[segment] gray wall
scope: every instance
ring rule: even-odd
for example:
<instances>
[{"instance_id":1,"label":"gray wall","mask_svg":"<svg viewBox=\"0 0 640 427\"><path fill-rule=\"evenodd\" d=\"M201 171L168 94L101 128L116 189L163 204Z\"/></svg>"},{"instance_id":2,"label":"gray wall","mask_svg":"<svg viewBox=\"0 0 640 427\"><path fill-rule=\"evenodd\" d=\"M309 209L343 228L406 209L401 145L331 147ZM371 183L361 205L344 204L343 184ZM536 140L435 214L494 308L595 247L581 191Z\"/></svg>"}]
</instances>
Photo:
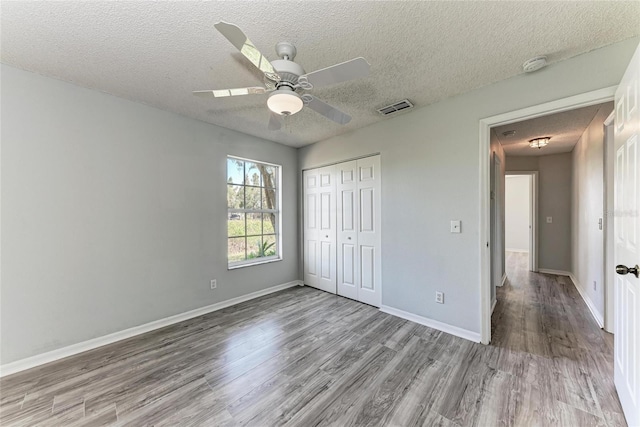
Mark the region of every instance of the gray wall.
<instances>
[{"instance_id":1,"label":"gray wall","mask_svg":"<svg viewBox=\"0 0 640 427\"><path fill-rule=\"evenodd\" d=\"M571 272L571 209L572 193L571 189L572 171L572 153L566 153L553 155L517 157L506 156L506 171L538 171L539 186L538 191L538 228L537 232L538 240L538 269L544 269L559 270L565 272ZM545 221L548 216L553 217L551 225Z\"/></svg>"},{"instance_id":2,"label":"gray wall","mask_svg":"<svg viewBox=\"0 0 640 427\"><path fill-rule=\"evenodd\" d=\"M621 77L639 41L635 38L554 64L537 73L522 75L463 94L325 141L299 149L299 167L303 169L377 152L381 152L382 174L382 248L383 304L476 332L480 332L480 252L481 248L479 224L479 159L489 154L479 152L479 120L486 117L617 84ZM449 224L452 219L462 220L462 234L451 234ZM434 303L436 290L445 291L445 304ZM549 267L570 267L570 253L565 263L549 263Z\"/></svg>"},{"instance_id":3,"label":"gray wall","mask_svg":"<svg viewBox=\"0 0 640 427\"><path fill-rule=\"evenodd\" d=\"M297 279L297 261L296 150L288 147L3 65L1 69L2 99L1 219L2 235L1 307L2 364L34 355ZM229 154L276 163L283 165L283 214L284 261L228 271L226 261L226 185L225 158ZM210 290L209 280L218 279L218 290Z\"/></svg>"},{"instance_id":4,"label":"gray wall","mask_svg":"<svg viewBox=\"0 0 640 427\"><path fill-rule=\"evenodd\" d=\"M573 161L572 192L573 196L572 211L572 270L584 295L590 299L598 313L603 317L605 300L604 289L604 240L603 231L599 229L598 220L604 217L604 134L603 123L613 109L612 103L608 103L600 109L572 151ZM592 285L596 281L596 290Z\"/></svg>"}]
</instances>

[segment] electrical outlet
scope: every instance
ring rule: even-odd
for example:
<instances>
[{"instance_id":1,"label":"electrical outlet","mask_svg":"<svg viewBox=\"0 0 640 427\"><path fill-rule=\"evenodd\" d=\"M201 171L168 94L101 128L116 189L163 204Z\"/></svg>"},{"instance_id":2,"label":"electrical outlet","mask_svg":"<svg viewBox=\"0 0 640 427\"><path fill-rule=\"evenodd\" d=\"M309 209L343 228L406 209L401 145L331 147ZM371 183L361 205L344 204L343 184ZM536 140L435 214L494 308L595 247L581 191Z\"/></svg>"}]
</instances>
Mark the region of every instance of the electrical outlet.
<instances>
[{"instance_id":1,"label":"electrical outlet","mask_svg":"<svg viewBox=\"0 0 640 427\"><path fill-rule=\"evenodd\" d=\"M593 281L593 290L596 291L597 286L596 281Z\"/></svg>"},{"instance_id":2,"label":"electrical outlet","mask_svg":"<svg viewBox=\"0 0 640 427\"><path fill-rule=\"evenodd\" d=\"M213 279L212 281L211 279L210 285L211 289L216 289L217 287L217 280Z\"/></svg>"},{"instance_id":3,"label":"electrical outlet","mask_svg":"<svg viewBox=\"0 0 640 427\"><path fill-rule=\"evenodd\" d=\"M436 302L440 304L444 304L444 293L440 291L436 291Z\"/></svg>"}]
</instances>

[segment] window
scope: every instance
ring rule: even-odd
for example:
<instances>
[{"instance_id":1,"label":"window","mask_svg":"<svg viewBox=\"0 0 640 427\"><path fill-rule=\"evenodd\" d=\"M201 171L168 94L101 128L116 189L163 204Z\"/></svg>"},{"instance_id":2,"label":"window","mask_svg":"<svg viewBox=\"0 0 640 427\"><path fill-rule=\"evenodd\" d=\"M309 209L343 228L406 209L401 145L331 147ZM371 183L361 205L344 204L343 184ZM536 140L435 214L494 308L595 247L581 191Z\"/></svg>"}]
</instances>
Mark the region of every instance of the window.
<instances>
[{"instance_id":1,"label":"window","mask_svg":"<svg viewBox=\"0 0 640 427\"><path fill-rule=\"evenodd\" d=\"M280 166L240 158L228 157L227 162L228 240L228 264L229 268L239 267L281 259L281 253L279 233L280 227Z\"/></svg>"}]
</instances>

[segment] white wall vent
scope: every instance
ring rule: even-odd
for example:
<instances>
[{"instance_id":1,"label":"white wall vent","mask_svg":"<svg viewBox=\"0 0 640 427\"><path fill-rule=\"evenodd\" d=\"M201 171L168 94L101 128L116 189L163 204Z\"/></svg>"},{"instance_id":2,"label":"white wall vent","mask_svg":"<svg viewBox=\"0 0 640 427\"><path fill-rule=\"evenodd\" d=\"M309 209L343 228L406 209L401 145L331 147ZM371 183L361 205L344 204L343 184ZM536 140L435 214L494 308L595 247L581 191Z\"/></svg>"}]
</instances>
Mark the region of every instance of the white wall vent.
<instances>
[{"instance_id":1,"label":"white wall vent","mask_svg":"<svg viewBox=\"0 0 640 427\"><path fill-rule=\"evenodd\" d=\"M380 114L385 115L390 115L403 110L409 109L415 107L409 100L405 99L396 103L381 108L377 110Z\"/></svg>"}]
</instances>

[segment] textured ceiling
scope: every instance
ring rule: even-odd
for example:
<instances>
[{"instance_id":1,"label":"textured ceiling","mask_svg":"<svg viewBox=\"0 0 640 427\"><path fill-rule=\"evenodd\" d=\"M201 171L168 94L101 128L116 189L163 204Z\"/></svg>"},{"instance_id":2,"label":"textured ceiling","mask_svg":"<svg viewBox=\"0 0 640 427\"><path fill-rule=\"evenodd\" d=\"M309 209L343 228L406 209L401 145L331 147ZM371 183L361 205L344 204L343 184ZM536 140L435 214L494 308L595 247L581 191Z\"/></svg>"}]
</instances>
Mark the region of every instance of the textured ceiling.
<instances>
[{"instance_id":1,"label":"textured ceiling","mask_svg":"<svg viewBox=\"0 0 640 427\"><path fill-rule=\"evenodd\" d=\"M521 64L529 58L543 53L555 62L640 34L640 2L310 2L146 2L75 1L1 2L1 62L201 120L293 146L302 146L385 119L374 110L406 97L419 107L522 73ZM352 122L342 127L307 109L287 119L281 131L269 131L266 95L204 100L191 94L192 90L254 86L261 83L260 76L212 25L221 19L238 25L268 58L277 60L273 46L281 40L293 42L298 48L297 62L309 72L363 55L371 65L371 77L315 90L312 94L354 116Z\"/></svg>"},{"instance_id":2,"label":"textured ceiling","mask_svg":"<svg viewBox=\"0 0 640 427\"><path fill-rule=\"evenodd\" d=\"M571 152L584 132L601 108L608 113L613 110L613 102L606 103L540 117L494 128L492 138L497 138L504 150L506 156L536 156ZM549 144L539 149L530 148L528 141L535 138L547 136L551 137ZM517 133L512 136L504 136L503 132L513 130Z\"/></svg>"}]
</instances>

